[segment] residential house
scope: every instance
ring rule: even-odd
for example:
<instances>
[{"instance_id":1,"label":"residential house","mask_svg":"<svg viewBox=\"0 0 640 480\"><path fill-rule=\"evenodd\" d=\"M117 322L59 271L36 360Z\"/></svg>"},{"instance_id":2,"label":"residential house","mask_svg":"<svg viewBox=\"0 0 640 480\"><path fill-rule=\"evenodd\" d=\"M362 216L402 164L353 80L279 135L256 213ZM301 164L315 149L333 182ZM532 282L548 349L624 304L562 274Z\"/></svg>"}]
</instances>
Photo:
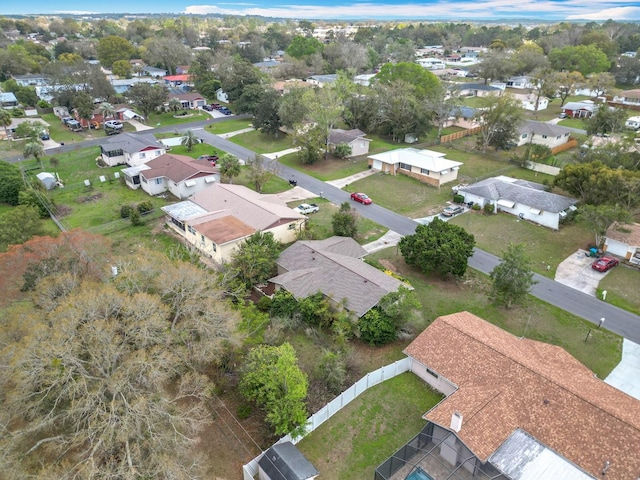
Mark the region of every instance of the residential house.
<instances>
[{"instance_id":1,"label":"residential house","mask_svg":"<svg viewBox=\"0 0 640 480\"><path fill-rule=\"evenodd\" d=\"M589 100L574 102L568 102L563 105L561 111L569 117L576 118L589 118L595 113L597 109L597 105L593 102Z\"/></svg>"},{"instance_id":2,"label":"residential house","mask_svg":"<svg viewBox=\"0 0 640 480\"><path fill-rule=\"evenodd\" d=\"M327 74L323 75L313 75L305 79L305 81L313 85L318 87L322 87L326 84L332 83L336 81L338 77L338 74Z\"/></svg>"},{"instance_id":3,"label":"residential house","mask_svg":"<svg viewBox=\"0 0 640 480\"><path fill-rule=\"evenodd\" d=\"M605 241L603 250L611 254L619 256L636 265L640 265L640 224L636 223L628 224L620 224L616 222L609 227L605 235Z\"/></svg>"},{"instance_id":4,"label":"residential house","mask_svg":"<svg viewBox=\"0 0 640 480\"><path fill-rule=\"evenodd\" d=\"M264 60L260 62L253 63L254 67L265 73L271 72L282 64L280 62L274 59L269 58Z\"/></svg>"},{"instance_id":5,"label":"residential house","mask_svg":"<svg viewBox=\"0 0 640 480\"><path fill-rule=\"evenodd\" d=\"M163 76L163 80L166 85L170 87L175 87L183 85L187 85L191 83L191 76L187 74L182 74L180 75Z\"/></svg>"},{"instance_id":6,"label":"residential house","mask_svg":"<svg viewBox=\"0 0 640 480\"><path fill-rule=\"evenodd\" d=\"M162 78L166 76L167 76L167 70L159 68L148 66L144 66L140 68L140 75L144 75L155 78Z\"/></svg>"},{"instance_id":7,"label":"residential house","mask_svg":"<svg viewBox=\"0 0 640 480\"><path fill-rule=\"evenodd\" d=\"M141 188L150 195L155 196L168 191L181 200L187 198L220 179L218 169L212 166L208 160L196 160L187 156L165 153L141 165L122 169L127 186L133 189Z\"/></svg>"},{"instance_id":8,"label":"residential house","mask_svg":"<svg viewBox=\"0 0 640 480\"><path fill-rule=\"evenodd\" d=\"M166 147L151 134L132 134L125 132L118 135L106 138L100 145L102 161L108 165L113 166L125 164L133 167L141 165L154 158L158 157L166 152Z\"/></svg>"},{"instance_id":9,"label":"residential house","mask_svg":"<svg viewBox=\"0 0 640 480\"><path fill-rule=\"evenodd\" d=\"M544 122L526 121L519 127L519 137L517 143L519 147L530 143L543 145L551 149L558 147L567 143L570 139L571 130L565 127Z\"/></svg>"},{"instance_id":10,"label":"residential house","mask_svg":"<svg viewBox=\"0 0 640 480\"><path fill-rule=\"evenodd\" d=\"M511 76L506 82L506 86L510 88L519 89L530 89L534 87L531 80L531 77L527 76Z\"/></svg>"},{"instance_id":11,"label":"residential house","mask_svg":"<svg viewBox=\"0 0 640 480\"><path fill-rule=\"evenodd\" d=\"M290 292L295 298L302 299L320 292L335 306L341 305L360 318L378 303L385 295L398 290L400 286L406 286L402 282L366 263L362 259L368 252L351 238L335 236L324 240L306 241L298 241L283 251L277 261L278 276L268 279L271 283Z\"/></svg>"},{"instance_id":12,"label":"residential house","mask_svg":"<svg viewBox=\"0 0 640 480\"><path fill-rule=\"evenodd\" d=\"M485 480L626 480L639 478L640 467L640 401L605 383L562 348L511 334L468 312L461 312L437 318L403 351L411 360L410 370L446 397L422 416L427 423L420 433L376 469L376 480L392 480L410 478L444 478L475 478ZM416 470L424 472L425 476L409 475Z\"/></svg>"},{"instance_id":13,"label":"residential house","mask_svg":"<svg viewBox=\"0 0 640 480\"><path fill-rule=\"evenodd\" d=\"M271 232L276 240L282 243L295 242L297 234L303 229L307 217L290 208L276 195L263 195L240 185L221 184L216 182L199 191L188 200L163 207L168 225L206 256L219 263L229 260L237 247L247 238L257 232Z\"/></svg>"},{"instance_id":14,"label":"residential house","mask_svg":"<svg viewBox=\"0 0 640 480\"><path fill-rule=\"evenodd\" d=\"M539 111L546 110L548 107L549 99L543 96L538 97L538 95L534 93L522 94L517 94L517 93L512 96L520 102L523 109L531 111Z\"/></svg>"},{"instance_id":15,"label":"residential house","mask_svg":"<svg viewBox=\"0 0 640 480\"><path fill-rule=\"evenodd\" d=\"M13 92L0 92L0 108L12 108L18 106L18 100Z\"/></svg>"},{"instance_id":16,"label":"residential house","mask_svg":"<svg viewBox=\"0 0 640 480\"><path fill-rule=\"evenodd\" d=\"M462 84L457 84L453 87L459 91L459 95L464 96L468 96L483 97L491 95L495 95L500 96L503 92L505 90L497 86L491 85L487 85L479 83L460 83Z\"/></svg>"},{"instance_id":17,"label":"residential house","mask_svg":"<svg viewBox=\"0 0 640 480\"><path fill-rule=\"evenodd\" d=\"M25 75L15 75L12 77L16 82L20 86L25 86L29 87L34 86L49 86L50 82L50 78L46 75L38 74L27 74Z\"/></svg>"},{"instance_id":18,"label":"residential house","mask_svg":"<svg viewBox=\"0 0 640 480\"><path fill-rule=\"evenodd\" d=\"M337 145L342 144L348 144L351 148L351 153L348 157L353 157L361 155L368 154L370 139L365 138L366 134L358 129L347 130L339 129L331 129L329 135L328 143L330 149L334 150Z\"/></svg>"},{"instance_id":19,"label":"residential house","mask_svg":"<svg viewBox=\"0 0 640 480\"><path fill-rule=\"evenodd\" d=\"M299 88L314 88L311 84L299 79L289 79L282 81L277 81L273 84L273 88L282 95L289 93L292 89Z\"/></svg>"},{"instance_id":20,"label":"residential house","mask_svg":"<svg viewBox=\"0 0 640 480\"><path fill-rule=\"evenodd\" d=\"M156 78L138 77L134 77L127 79L110 79L110 82L114 89L117 94L122 94L126 92L134 85L141 83L145 83L153 85L158 83L160 81Z\"/></svg>"},{"instance_id":21,"label":"residential house","mask_svg":"<svg viewBox=\"0 0 640 480\"><path fill-rule=\"evenodd\" d=\"M493 205L495 214L502 211L543 226L558 230L561 220L566 217L569 212L575 210L576 199L548 192L544 185L504 176L498 176L483 180L473 184L459 188L457 193L464 196L464 202L473 202L483 207L488 204Z\"/></svg>"},{"instance_id":22,"label":"residential house","mask_svg":"<svg viewBox=\"0 0 640 480\"><path fill-rule=\"evenodd\" d=\"M229 99L227 93L221 88L220 88L216 90L216 100L219 102L225 103L229 103Z\"/></svg>"},{"instance_id":23,"label":"residential house","mask_svg":"<svg viewBox=\"0 0 640 480\"><path fill-rule=\"evenodd\" d=\"M633 90L628 90L620 92L613 97L613 103L620 103L624 105L635 106L640 106L640 89L631 89Z\"/></svg>"},{"instance_id":24,"label":"residential house","mask_svg":"<svg viewBox=\"0 0 640 480\"><path fill-rule=\"evenodd\" d=\"M170 95L170 98L177 98L181 104L181 108L186 109L196 109L201 108L207 104L207 100L200 94L196 92L192 92L190 93L186 93L174 94Z\"/></svg>"},{"instance_id":25,"label":"residential house","mask_svg":"<svg viewBox=\"0 0 640 480\"><path fill-rule=\"evenodd\" d=\"M359 85L368 86L370 85L372 80L376 75L377 74L359 74L361 75L356 75L353 79L354 83L355 83Z\"/></svg>"},{"instance_id":26,"label":"residential house","mask_svg":"<svg viewBox=\"0 0 640 480\"><path fill-rule=\"evenodd\" d=\"M370 168L394 175L399 173L413 177L422 182L430 185L439 187L444 184L456 180L458 175L458 170L463 163L443 158L447 154L428 150L421 150L414 148L401 148L369 156L368 164Z\"/></svg>"},{"instance_id":27,"label":"residential house","mask_svg":"<svg viewBox=\"0 0 640 480\"><path fill-rule=\"evenodd\" d=\"M640 116L632 116L627 119L625 123L625 127L631 129L636 130L640 129Z\"/></svg>"},{"instance_id":28,"label":"residential house","mask_svg":"<svg viewBox=\"0 0 640 480\"><path fill-rule=\"evenodd\" d=\"M31 118L18 118L12 117L10 125L6 127L6 132L10 138L14 136L16 130L20 124L24 123L28 123L37 122L42 124L46 127L49 127L49 123L40 118L35 119ZM0 126L0 138L5 136L5 128Z\"/></svg>"},{"instance_id":29,"label":"residential house","mask_svg":"<svg viewBox=\"0 0 640 480\"><path fill-rule=\"evenodd\" d=\"M176 75L184 75L189 73L189 71L190 67L187 65L180 65L176 67L175 71Z\"/></svg>"},{"instance_id":30,"label":"residential house","mask_svg":"<svg viewBox=\"0 0 640 480\"><path fill-rule=\"evenodd\" d=\"M431 70L442 70L446 69L446 65L444 61L436 58L421 58L416 60L416 63L426 69Z\"/></svg>"},{"instance_id":31,"label":"residential house","mask_svg":"<svg viewBox=\"0 0 640 480\"><path fill-rule=\"evenodd\" d=\"M459 106L456 110L452 116L448 120L444 126L455 126L466 129L470 129L475 128L481 126L478 116L479 111L476 109L471 107Z\"/></svg>"},{"instance_id":32,"label":"residential house","mask_svg":"<svg viewBox=\"0 0 640 480\"><path fill-rule=\"evenodd\" d=\"M263 454L258 462L258 480L313 480L319 475L318 471L291 442L287 441L273 445Z\"/></svg>"}]
</instances>

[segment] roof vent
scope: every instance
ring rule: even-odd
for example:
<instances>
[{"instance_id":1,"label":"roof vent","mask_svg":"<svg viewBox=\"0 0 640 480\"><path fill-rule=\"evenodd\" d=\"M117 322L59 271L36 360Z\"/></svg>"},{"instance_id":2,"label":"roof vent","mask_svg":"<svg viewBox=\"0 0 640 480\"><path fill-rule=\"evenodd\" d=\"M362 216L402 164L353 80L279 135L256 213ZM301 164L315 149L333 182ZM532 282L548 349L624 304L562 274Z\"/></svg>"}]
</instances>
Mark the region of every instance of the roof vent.
<instances>
[{"instance_id":1,"label":"roof vent","mask_svg":"<svg viewBox=\"0 0 640 480\"><path fill-rule=\"evenodd\" d=\"M452 415L451 420L451 424L450 426L453 431L458 432L461 430L463 418L462 414L458 412L454 412Z\"/></svg>"}]
</instances>

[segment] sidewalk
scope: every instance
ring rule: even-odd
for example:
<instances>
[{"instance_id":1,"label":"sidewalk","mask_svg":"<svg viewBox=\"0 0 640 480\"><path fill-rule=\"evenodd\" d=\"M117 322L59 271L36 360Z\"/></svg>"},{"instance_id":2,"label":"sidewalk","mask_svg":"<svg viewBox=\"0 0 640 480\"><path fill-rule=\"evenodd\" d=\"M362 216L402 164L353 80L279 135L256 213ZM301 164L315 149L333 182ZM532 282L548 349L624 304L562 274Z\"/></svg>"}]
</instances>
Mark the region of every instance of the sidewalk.
<instances>
[{"instance_id":1,"label":"sidewalk","mask_svg":"<svg viewBox=\"0 0 640 480\"><path fill-rule=\"evenodd\" d=\"M277 159L278 157L297 152L300 148L291 148L289 149L277 152L268 153L263 155L263 156L273 160L273 159Z\"/></svg>"},{"instance_id":2,"label":"sidewalk","mask_svg":"<svg viewBox=\"0 0 640 480\"><path fill-rule=\"evenodd\" d=\"M250 132L256 129L252 128L254 127L251 127L247 128L222 134L218 134L218 136L222 138L227 139L236 135L237 135Z\"/></svg>"},{"instance_id":3,"label":"sidewalk","mask_svg":"<svg viewBox=\"0 0 640 480\"><path fill-rule=\"evenodd\" d=\"M403 236L389 229L384 235L377 240L361 246L369 253L373 253L377 251L382 250L391 246L398 244L402 237Z\"/></svg>"},{"instance_id":4,"label":"sidewalk","mask_svg":"<svg viewBox=\"0 0 640 480\"><path fill-rule=\"evenodd\" d=\"M358 180L360 180L378 172L372 169L368 169L364 171L344 178L325 182L338 188L343 188L348 185Z\"/></svg>"},{"instance_id":5,"label":"sidewalk","mask_svg":"<svg viewBox=\"0 0 640 480\"><path fill-rule=\"evenodd\" d=\"M126 120L129 124L133 126L136 130L137 131L151 130L155 128L144 124L136 120L132 119L130 120Z\"/></svg>"}]
</instances>

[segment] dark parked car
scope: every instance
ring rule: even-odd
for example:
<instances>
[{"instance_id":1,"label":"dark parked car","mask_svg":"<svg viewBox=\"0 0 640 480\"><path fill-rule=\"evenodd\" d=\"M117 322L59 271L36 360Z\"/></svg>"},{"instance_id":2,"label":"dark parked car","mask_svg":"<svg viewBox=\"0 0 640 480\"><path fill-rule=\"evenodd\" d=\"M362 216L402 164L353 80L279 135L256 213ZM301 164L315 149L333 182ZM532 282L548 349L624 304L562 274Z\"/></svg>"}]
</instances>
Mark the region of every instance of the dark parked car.
<instances>
[{"instance_id":1,"label":"dark parked car","mask_svg":"<svg viewBox=\"0 0 640 480\"><path fill-rule=\"evenodd\" d=\"M50 136L48 132L46 131L42 131L40 134L40 139L43 140L50 140Z\"/></svg>"},{"instance_id":2,"label":"dark parked car","mask_svg":"<svg viewBox=\"0 0 640 480\"><path fill-rule=\"evenodd\" d=\"M226 115L230 115L232 114L231 110L230 110L226 107L221 107L217 110Z\"/></svg>"},{"instance_id":3,"label":"dark parked car","mask_svg":"<svg viewBox=\"0 0 640 480\"><path fill-rule=\"evenodd\" d=\"M368 205L372 203L372 200L365 194L361 192L355 192L351 194L351 199L356 201L365 205Z\"/></svg>"},{"instance_id":4,"label":"dark parked car","mask_svg":"<svg viewBox=\"0 0 640 480\"><path fill-rule=\"evenodd\" d=\"M449 206L448 206L443 210L441 214L446 217L452 217L459 214L464 212L464 208L462 206L456 205L451 205Z\"/></svg>"},{"instance_id":5,"label":"dark parked car","mask_svg":"<svg viewBox=\"0 0 640 480\"><path fill-rule=\"evenodd\" d=\"M618 260L612 257L607 257L605 256L595 261L591 266L594 270L601 272L606 272L619 264Z\"/></svg>"},{"instance_id":6,"label":"dark parked car","mask_svg":"<svg viewBox=\"0 0 640 480\"><path fill-rule=\"evenodd\" d=\"M208 105L204 105L202 108L203 110L208 111L212 111L215 109L212 106Z\"/></svg>"},{"instance_id":7,"label":"dark parked car","mask_svg":"<svg viewBox=\"0 0 640 480\"><path fill-rule=\"evenodd\" d=\"M197 156L197 160L205 160L209 161L212 165L212 166L216 166L217 162L219 158L217 155L202 155L198 157Z\"/></svg>"}]
</instances>

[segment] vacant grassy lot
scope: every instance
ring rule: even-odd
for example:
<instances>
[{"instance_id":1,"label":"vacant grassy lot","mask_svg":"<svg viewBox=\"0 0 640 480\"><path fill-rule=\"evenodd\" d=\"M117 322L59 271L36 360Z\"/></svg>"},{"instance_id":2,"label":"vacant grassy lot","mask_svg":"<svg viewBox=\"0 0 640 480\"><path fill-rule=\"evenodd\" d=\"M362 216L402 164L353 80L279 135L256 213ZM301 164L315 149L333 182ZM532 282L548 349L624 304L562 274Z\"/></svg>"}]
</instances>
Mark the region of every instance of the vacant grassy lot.
<instances>
[{"instance_id":1,"label":"vacant grassy lot","mask_svg":"<svg viewBox=\"0 0 640 480\"><path fill-rule=\"evenodd\" d=\"M527 305L509 310L498 308L489 303L487 296L490 288L490 281L488 276L469 270L462 281L444 280L434 276L426 276L407 266L397 248L390 248L368 256L395 271L410 281L422 306L423 320L415 326L418 332L439 316L462 311L468 311L514 334L560 346L564 348L601 378L605 378L621 359L621 337L605 330L593 329L588 342L584 341L593 324L530 296Z\"/></svg>"},{"instance_id":2,"label":"vacant grassy lot","mask_svg":"<svg viewBox=\"0 0 640 480\"><path fill-rule=\"evenodd\" d=\"M373 479L375 468L406 442L419 432L425 423L421 416L440 401L441 396L429 388L417 377L410 373L405 373L372 388L365 392L298 444L301 451L322 473L323 478L338 480Z\"/></svg>"},{"instance_id":3,"label":"vacant grassy lot","mask_svg":"<svg viewBox=\"0 0 640 480\"><path fill-rule=\"evenodd\" d=\"M339 206L334 205L327 200L318 198L314 198L301 201L292 202L288 204L292 209L302 203L314 203L320 206L320 211L308 216L307 227L312 233L314 239L324 239L333 236L332 217L339 210ZM386 233L387 229L378 224L373 221L363 217L359 217L357 224L359 234L356 239L360 244L365 244L376 240Z\"/></svg>"},{"instance_id":4,"label":"vacant grassy lot","mask_svg":"<svg viewBox=\"0 0 640 480\"><path fill-rule=\"evenodd\" d=\"M215 134L219 134L228 133L241 130L252 127L251 119L241 119L235 118L222 122L218 122L207 125L205 129L211 133Z\"/></svg>"},{"instance_id":5,"label":"vacant grassy lot","mask_svg":"<svg viewBox=\"0 0 640 480\"><path fill-rule=\"evenodd\" d=\"M250 132L230 137L229 140L235 143L251 150L257 153L262 154L277 152L291 148L291 140L287 134L280 133L278 137L271 135L264 134L255 130Z\"/></svg>"},{"instance_id":6,"label":"vacant grassy lot","mask_svg":"<svg viewBox=\"0 0 640 480\"><path fill-rule=\"evenodd\" d=\"M562 225L558 232L529 222L520 220L516 217L505 213L499 213L495 215L485 215L480 212L471 211L453 218L451 222L461 226L474 235L478 247L496 255L501 256L509 243L525 245L527 254L532 262L532 268L537 272L550 278L554 278L556 268L559 263L580 248L584 248L593 240L591 232L579 225L575 224Z\"/></svg>"},{"instance_id":7,"label":"vacant grassy lot","mask_svg":"<svg viewBox=\"0 0 640 480\"><path fill-rule=\"evenodd\" d=\"M367 169L367 160L366 156L357 157L350 159L341 159L331 156L312 165L303 164L298 158L297 153L293 153L279 157L278 161L283 164L295 169L302 171L306 174L321 180L326 181L334 180L346 177L363 171Z\"/></svg>"},{"instance_id":8,"label":"vacant grassy lot","mask_svg":"<svg viewBox=\"0 0 640 480\"><path fill-rule=\"evenodd\" d=\"M151 114L145 123L150 126L158 127L162 126L177 125L192 122L207 120L212 117L207 113L201 110L195 109L193 110L187 110L188 115L175 117L173 112L155 113Z\"/></svg>"},{"instance_id":9,"label":"vacant grassy lot","mask_svg":"<svg viewBox=\"0 0 640 480\"><path fill-rule=\"evenodd\" d=\"M634 313L640 315L640 269L624 265L620 265L612 270L600 281L598 291L598 297L602 299L602 291L607 290L606 301L623 309Z\"/></svg>"}]
</instances>

